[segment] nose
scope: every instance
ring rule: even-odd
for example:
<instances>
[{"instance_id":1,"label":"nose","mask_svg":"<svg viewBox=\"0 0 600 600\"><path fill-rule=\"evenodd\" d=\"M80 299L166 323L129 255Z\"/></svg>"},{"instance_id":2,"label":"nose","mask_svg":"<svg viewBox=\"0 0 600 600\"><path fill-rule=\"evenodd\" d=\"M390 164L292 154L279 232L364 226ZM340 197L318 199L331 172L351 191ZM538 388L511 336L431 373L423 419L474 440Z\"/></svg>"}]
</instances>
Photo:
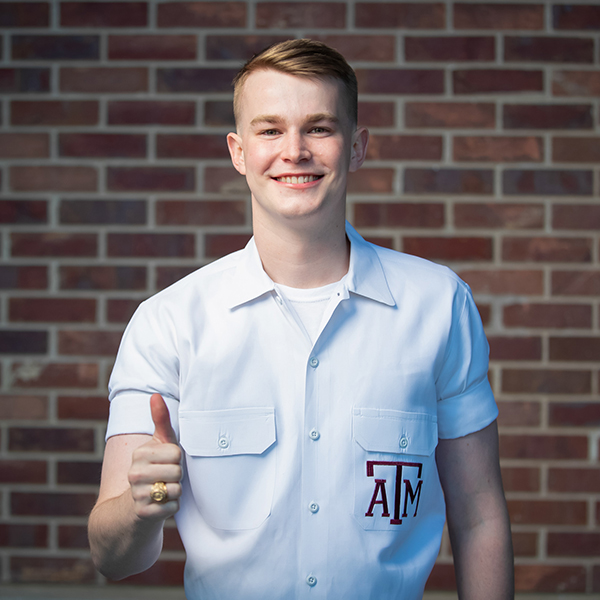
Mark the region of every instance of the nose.
<instances>
[{"instance_id":1,"label":"nose","mask_svg":"<svg viewBox=\"0 0 600 600\"><path fill-rule=\"evenodd\" d=\"M283 142L282 157L285 160L293 163L297 163L309 160L311 157L311 153L304 137L300 132L289 132L285 137Z\"/></svg>"}]
</instances>

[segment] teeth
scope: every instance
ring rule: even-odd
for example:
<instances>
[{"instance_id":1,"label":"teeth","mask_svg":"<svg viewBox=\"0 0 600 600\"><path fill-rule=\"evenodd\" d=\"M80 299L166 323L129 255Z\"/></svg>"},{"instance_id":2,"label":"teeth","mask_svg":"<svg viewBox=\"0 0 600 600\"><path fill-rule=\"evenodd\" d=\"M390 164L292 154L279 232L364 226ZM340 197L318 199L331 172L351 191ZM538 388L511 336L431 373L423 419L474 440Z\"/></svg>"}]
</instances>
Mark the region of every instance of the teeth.
<instances>
[{"instance_id":1,"label":"teeth","mask_svg":"<svg viewBox=\"0 0 600 600\"><path fill-rule=\"evenodd\" d=\"M311 182L316 180L319 178L316 176L309 175L305 176L280 177L276 179L281 182L290 184L305 183Z\"/></svg>"}]
</instances>

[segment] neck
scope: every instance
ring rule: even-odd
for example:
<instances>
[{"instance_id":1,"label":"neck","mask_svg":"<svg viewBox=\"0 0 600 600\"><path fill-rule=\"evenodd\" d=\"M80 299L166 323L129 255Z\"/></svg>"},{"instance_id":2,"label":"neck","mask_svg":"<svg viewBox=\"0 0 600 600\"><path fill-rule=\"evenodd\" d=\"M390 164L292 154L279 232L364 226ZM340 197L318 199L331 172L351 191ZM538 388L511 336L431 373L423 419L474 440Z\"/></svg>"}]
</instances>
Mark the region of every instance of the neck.
<instances>
[{"instance_id":1,"label":"neck","mask_svg":"<svg viewBox=\"0 0 600 600\"><path fill-rule=\"evenodd\" d=\"M340 280L347 272L349 267L350 245L345 233L345 222L343 218L333 225L319 229L311 227L302 228L294 227L270 227L254 218L254 233L255 241L264 269L273 281L290 287L301 288L311 288L320 287Z\"/></svg>"}]
</instances>

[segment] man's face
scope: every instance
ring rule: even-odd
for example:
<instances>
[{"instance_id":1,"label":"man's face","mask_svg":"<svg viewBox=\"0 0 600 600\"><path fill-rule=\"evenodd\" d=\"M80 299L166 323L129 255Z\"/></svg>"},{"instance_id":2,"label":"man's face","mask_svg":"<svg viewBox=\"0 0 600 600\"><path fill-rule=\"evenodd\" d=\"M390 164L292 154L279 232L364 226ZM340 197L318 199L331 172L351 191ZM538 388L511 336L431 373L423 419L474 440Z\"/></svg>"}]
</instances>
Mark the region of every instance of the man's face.
<instances>
[{"instance_id":1,"label":"man's face","mask_svg":"<svg viewBox=\"0 0 600 600\"><path fill-rule=\"evenodd\" d=\"M357 170L364 159L368 135L365 129L356 130L347 113L341 93L341 84L334 80L301 78L271 70L261 70L251 74L245 82L242 92L237 133L228 134L228 144L234 165L239 172L245 175L251 191L255 223L300 221L318 217L320 224L337 224L345 215L345 199L348 172Z\"/></svg>"}]
</instances>

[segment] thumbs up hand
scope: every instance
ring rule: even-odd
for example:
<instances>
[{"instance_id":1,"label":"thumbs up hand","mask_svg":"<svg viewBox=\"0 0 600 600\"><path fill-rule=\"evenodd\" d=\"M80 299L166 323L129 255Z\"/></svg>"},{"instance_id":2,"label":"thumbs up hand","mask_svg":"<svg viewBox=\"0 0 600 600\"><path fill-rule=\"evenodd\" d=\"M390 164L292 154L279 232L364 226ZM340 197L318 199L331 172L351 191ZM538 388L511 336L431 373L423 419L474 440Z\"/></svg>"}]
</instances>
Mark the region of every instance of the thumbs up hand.
<instances>
[{"instance_id":1,"label":"thumbs up hand","mask_svg":"<svg viewBox=\"0 0 600 600\"><path fill-rule=\"evenodd\" d=\"M182 475L181 461L182 453L170 420L169 412L163 398L158 394L152 394L150 401L151 413L155 428L152 438L133 452L131 466L128 473L128 478L137 516L141 519L164 520L176 513L179 508L179 499L181 495L181 486L180 482ZM151 498L152 487L157 482L165 482L167 491L167 496L164 502L157 502Z\"/></svg>"}]
</instances>

